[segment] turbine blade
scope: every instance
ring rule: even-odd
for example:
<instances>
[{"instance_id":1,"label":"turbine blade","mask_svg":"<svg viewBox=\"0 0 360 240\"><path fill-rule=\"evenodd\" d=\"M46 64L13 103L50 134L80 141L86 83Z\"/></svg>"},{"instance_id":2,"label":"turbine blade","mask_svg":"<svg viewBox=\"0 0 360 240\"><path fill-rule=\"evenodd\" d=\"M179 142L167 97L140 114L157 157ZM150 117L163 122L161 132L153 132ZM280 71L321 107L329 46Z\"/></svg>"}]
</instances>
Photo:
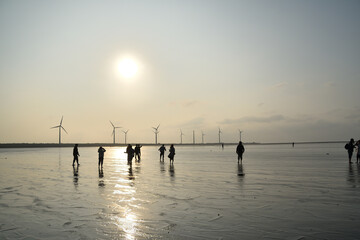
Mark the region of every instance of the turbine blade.
<instances>
[{"instance_id":1,"label":"turbine blade","mask_svg":"<svg viewBox=\"0 0 360 240\"><path fill-rule=\"evenodd\" d=\"M57 128L61 126L59 125L57 126L52 127L49 129Z\"/></svg>"},{"instance_id":2,"label":"turbine blade","mask_svg":"<svg viewBox=\"0 0 360 240\"><path fill-rule=\"evenodd\" d=\"M66 129L61 126L62 129L68 134L66 130L64 130Z\"/></svg>"},{"instance_id":3,"label":"turbine blade","mask_svg":"<svg viewBox=\"0 0 360 240\"><path fill-rule=\"evenodd\" d=\"M160 125L161 124L159 124L156 129L158 129Z\"/></svg>"},{"instance_id":4,"label":"turbine blade","mask_svg":"<svg viewBox=\"0 0 360 240\"><path fill-rule=\"evenodd\" d=\"M60 127L62 125L63 117L63 115L60 122Z\"/></svg>"},{"instance_id":5,"label":"turbine blade","mask_svg":"<svg viewBox=\"0 0 360 240\"><path fill-rule=\"evenodd\" d=\"M111 125L115 128L114 124L110 121Z\"/></svg>"}]
</instances>

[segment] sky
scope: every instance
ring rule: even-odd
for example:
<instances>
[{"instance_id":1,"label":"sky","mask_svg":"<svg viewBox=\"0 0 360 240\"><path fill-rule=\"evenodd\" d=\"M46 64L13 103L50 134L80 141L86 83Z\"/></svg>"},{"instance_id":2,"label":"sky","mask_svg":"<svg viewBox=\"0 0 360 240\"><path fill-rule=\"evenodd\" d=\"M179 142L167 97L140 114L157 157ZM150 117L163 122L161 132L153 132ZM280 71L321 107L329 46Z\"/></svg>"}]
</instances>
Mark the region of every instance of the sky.
<instances>
[{"instance_id":1,"label":"sky","mask_svg":"<svg viewBox=\"0 0 360 240\"><path fill-rule=\"evenodd\" d=\"M194 130L196 142L201 142L201 132L205 133L204 142L218 142L218 128L222 131L221 142L238 142L241 129L243 142L336 141L360 137L360 1L354 0L339 1L327 0L306 1L264 0L233 1L211 0L130 0L78 1L0 0L0 143L58 143L58 130L50 128L58 125L63 115L63 126L67 132L62 134L62 143L72 143L113 142L112 127L109 121L122 128L116 131L116 143L124 143L124 130L128 130L127 142L154 143L153 128L160 124L158 142L180 143L180 129L184 132L183 142L192 143ZM117 64L124 59L130 59L136 63L137 72L132 78L125 77L120 74Z\"/></svg>"}]
</instances>

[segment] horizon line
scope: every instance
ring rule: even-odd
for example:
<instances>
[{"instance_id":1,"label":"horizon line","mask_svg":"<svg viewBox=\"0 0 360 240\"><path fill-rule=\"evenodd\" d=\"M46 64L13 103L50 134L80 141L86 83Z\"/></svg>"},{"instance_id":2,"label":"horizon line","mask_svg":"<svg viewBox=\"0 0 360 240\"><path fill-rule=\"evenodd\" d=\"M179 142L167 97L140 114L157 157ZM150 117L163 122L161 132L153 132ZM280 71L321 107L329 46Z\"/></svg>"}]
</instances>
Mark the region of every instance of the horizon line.
<instances>
[{"instance_id":1,"label":"horizon line","mask_svg":"<svg viewBox=\"0 0 360 240\"><path fill-rule=\"evenodd\" d=\"M72 147L77 144L81 147L92 147L96 146L117 147L125 147L129 144L134 145L139 144L143 146L152 146L169 145L173 144L179 146L210 146L223 145L221 144L228 145L237 145L239 142L223 142L221 143L156 143L158 144L152 143L112 143L60 143L62 144L56 143L0 143L0 148L29 148L34 147L32 148L41 147ZM243 142L244 145L275 145L300 144L315 144L338 143L344 143L349 142L346 140L341 140L337 141L312 141L290 142Z\"/></svg>"}]
</instances>

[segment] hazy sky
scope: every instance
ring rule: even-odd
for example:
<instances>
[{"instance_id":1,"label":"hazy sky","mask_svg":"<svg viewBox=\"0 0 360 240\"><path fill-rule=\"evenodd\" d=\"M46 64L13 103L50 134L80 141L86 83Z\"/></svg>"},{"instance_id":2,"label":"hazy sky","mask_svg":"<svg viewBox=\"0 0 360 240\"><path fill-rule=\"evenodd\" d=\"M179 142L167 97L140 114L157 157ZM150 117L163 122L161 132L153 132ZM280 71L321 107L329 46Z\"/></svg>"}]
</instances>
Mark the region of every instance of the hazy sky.
<instances>
[{"instance_id":1,"label":"hazy sky","mask_svg":"<svg viewBox=\"0 0 360 240\"><path fill-rule=\"evenodd\" d=\"M49 128L58 124L64 115L63 125L69 134L63 134L63 142L112 142L110 121L128 131L128 142L155 142L151 127L160 124L159 142L180 142L180 128L184 133L183 142L192 142L192 130L195 130L197 142L201 141L201 130L205 133L205 142L216 142L218 127L222 129L222 141L235 143L239 138L238 128L243 130L243 142L307 141L347 140L351 137L360 140L360 0L335 1L327 0L283 1L267 0L257 1L187 0L99 1L70 1L0 0L0 142L58 142L58 130ZM138 71L134 78L127 79L118 74L117 65L122 58L131 58L138 64ZM124 136L120 128L117 132L117 142L124 142Z\"/></svg>"}]
</instances>

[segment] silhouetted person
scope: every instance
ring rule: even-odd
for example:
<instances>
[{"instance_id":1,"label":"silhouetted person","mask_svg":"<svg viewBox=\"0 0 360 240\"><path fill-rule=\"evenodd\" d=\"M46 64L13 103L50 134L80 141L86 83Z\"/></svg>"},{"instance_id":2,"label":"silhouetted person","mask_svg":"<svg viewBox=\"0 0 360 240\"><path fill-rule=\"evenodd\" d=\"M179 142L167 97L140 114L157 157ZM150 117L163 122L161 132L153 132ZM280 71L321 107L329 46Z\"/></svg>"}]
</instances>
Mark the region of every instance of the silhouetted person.
<instances>
[{"instance_id":1,"label":"silhouetted person","mask_svg":"<svg viewBox=\"0 0 360 240\"><path fill-rule=\"evenodd\" d=\"M173 164L174 160L175 153L175 149L173 144L172 143L169 149L169 155L168 156L170 160L170 163Z\"/></svg>"},{"instance_id":2,"label":"silhouetted person","mask_svg":"<svg viewBox=\"0 0 360 240\"><path fill-rule=\"evenodd\" d=\"M292 146L293 148L295 143L293 141Z\"/></svg>"},{"instance_id":3,"label":"silhouetted person","mask_svg":"<svg viewBox=\"0 0 360 240\"><path fill-rule=\"evenodd\" d=\"M103 166L104 154L106 151L101 145L98 150L99 159L98 164L99 169L100 167L102 168Z\"/></svg>"},{"instance_id":4,"label":"silhouetted person","mask_svg":"<svg viewBox=\"0 0 360 240\"><path fill-rule=\"evenodd\" d=\"M134 151L135 151L135 160L139 161L140 163L141 157L141 147L143 147L139 144L136 144Z\"/></svg>"},{"instance_id":5,"label":"silhouetted person","mask_svg":"<svg viewBox=\"0 0 360 240\"><path fill-rule=\"evenodd\" d=\"M355 145L357 149L357 157L356 160L357 158L357 163L359 163L360 157L360 140L358 140Z\"/></svg>"},{"instance_id":6,"label":"silhouetted person","mask_svg":"<svg viewBox=\"0 0 360 240\"><path fill-rule=\"evenodd\" d=\"M224 148L224 143L221 144L222 148L223 150Z\"/></svg>"},{"instance_id":7,"label":"silhouetted person","mask_svg":"<svg viewBox=\"0 0 360 240\"><path fill-rule=\"evenodd\" d=\"M80 155L78 151L78 144L75 144L73 151L73 155L74 159L73 158L73 163L72 165L74 166L76 160L78 166L80 165L79 162L78 158Z\"/></svg>"},{"instance_id":8,"label":"silhouetted person","mask_svg":"<svg viewBox=\"0 0 360 240\"><path fill-rule=\"evenodd\" d=\"M241 159L241 164L242 162L243 154L245 151L245 149L242 142L240 141L238 145L237 144L236 152L238 155L238 164Z\"/></svg>"},{"instance_id":9,"label":"silhouetted person","mask_svg":"<svg viewBox=\"0 0 360 240\"><path fill-rule=\"evenodd\" d=\"M126 147L126 152L124 152L128 154L128 159L127 157L128 163L131 167L132 165L132 160L134 156L134 149L133 149L131 144L128 144L127 149Z\"/></svg>"},{"instance_id":10,"label":"silhouetted person","mask_svg":"<svg viewBox=\"0 0 360 240\"><path fill-rule=\"evenodd\" d=\"M161 162L161 158L164 162L164 156L166 149L164 145L164 144L157 150L160 151L160 160Z\"/></svg>"},{"instance_id":11,"label":"silhouetted person","mask_svg":"<svg viewBox=\"0 0 360 240\"><path fill-rule=\"evenodd\" d=\"M349 162L350 163L352 163L351 159L352 157L355 146L354 144L354 140L352 137L349 142L345 145L345 150L346 148L348 152Z\"/></svg>"}]
</instances>

